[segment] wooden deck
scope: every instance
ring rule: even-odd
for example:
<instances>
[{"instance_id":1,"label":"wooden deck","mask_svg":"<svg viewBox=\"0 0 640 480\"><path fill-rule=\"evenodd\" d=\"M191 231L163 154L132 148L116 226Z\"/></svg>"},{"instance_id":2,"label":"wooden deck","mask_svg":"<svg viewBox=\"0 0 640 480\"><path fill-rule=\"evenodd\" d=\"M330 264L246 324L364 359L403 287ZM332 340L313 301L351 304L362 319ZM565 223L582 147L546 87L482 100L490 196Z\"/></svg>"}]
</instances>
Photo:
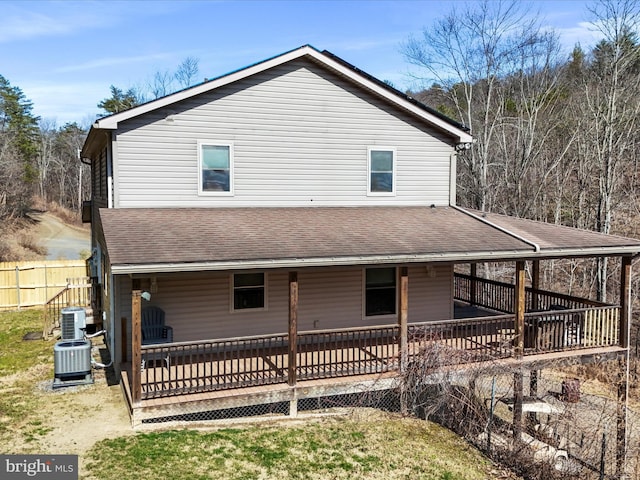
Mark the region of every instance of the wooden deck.
<instances>
[{"instance_id":1,"label":"wooden deck","mask_svg":"<svg viewBox=\"0 0 640 480\"><path fill-rule=\"evenodd\" d=\"M130 364L126 364L122 372L121 385L129 407L133 425L138 426L145 422L190 417L208 412L288 402L288 415L297 416L297 400L353 394L370 394L374 392L391 390L399 386L399 370L386 371L382 373L367 373L335 378L328 378L300 381L292 386L284 383L213 390L156 397L151 397L141 400L136 406L132 403L130 370ZM615 359L625 354L626 350L616 346L534 354L518 359L511 357L465 363L452 363L448 365L442 365L433 376L438 377L445 371L456 371L461 374L479 369L504 367L511 368L519 365L531 369L542 369L551 365L596 362ZM184 367L177 365L168 367L164 364L148 367L149 375L161 378L169 376L171 371L175 371L176 377L180 376L179 371ZM175 380L176 384L180 384L183 380ZM142 388L150 388L144 382ZM189 366L196 369L204 366Z\"/></svg>"},{"instance_id":2,"label":"wooden deck","mask_svg":"<svg viewBox=\"0 0 640 480\"><path fill-rule=\"evenodd\" d=\"M514 302L514 287L504 284L456 275L456 316L451 320L339 329L288 333L141 346L135 369L129 363L123 366L122 383L134 423L169 417L179 418L208 412L287 402L289 415L296 416L298 400L392 389L401 371L414 365L427 365L427 371L438 372L448 369L463 371L502 363L506 366L520 365L531 368L566 361L590 361L616 357L625 352L620 337L620 307L531 289L527 290L525 313L521 313L518 325L515 313L508 313ZM288 342L291 334L296 341ZM140 373L132 378L133 370Z\"/></svg>"}]
</instances>

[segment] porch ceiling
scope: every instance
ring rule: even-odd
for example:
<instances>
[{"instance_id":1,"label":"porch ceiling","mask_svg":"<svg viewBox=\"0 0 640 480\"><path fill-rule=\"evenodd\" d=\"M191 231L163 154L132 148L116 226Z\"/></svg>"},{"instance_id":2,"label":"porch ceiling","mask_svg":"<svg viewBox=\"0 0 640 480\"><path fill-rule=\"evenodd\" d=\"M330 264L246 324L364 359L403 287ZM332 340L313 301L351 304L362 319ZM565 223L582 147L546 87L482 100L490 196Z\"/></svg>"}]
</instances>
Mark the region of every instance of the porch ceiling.
<instances>
[{"instance_id":1,"label":"porch ceiling","mask_svg":"<svg viewBox=\"0 0 640 480\"><path fill-rule=\"evenodd\" d=\"M113 273L139 273L228 269L444 261L469 261L562 256L631 254L640 252L640 241L518 219L493 215L484 218L454 207L303 207L285 208L100 209L100 218Z\"/></svg>"}]
</instances>

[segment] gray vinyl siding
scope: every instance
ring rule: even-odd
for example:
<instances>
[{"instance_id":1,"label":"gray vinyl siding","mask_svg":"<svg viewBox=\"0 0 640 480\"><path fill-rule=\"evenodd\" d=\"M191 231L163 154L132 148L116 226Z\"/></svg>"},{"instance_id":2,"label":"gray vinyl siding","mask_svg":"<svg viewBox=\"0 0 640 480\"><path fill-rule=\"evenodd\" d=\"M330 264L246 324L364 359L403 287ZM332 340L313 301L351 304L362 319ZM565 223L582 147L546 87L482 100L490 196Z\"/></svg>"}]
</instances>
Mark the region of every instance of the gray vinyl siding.
<instances>
[{"instance_id":1,"label":"gray vinyl siding","mask_svg":"<svg viewBox=\"0 0 640 480\"><path fill-rule=\"evenodd\" d=\"M448 205L449 193L451 144L446 137L378 98L308 60L298 60L187 100L180 104L131 119L116 132L115 207L189 207L397 205ZM234 151L234 196L198 196L198 141L232 143ZM394 147L397 153L396 176L396 195L392 197L367 196L367 147Z\"/></svg>"},{"instance_id":2,"label":"gray vinyl siding","mask_svg":"<svg viewBox=\"0 0 640 480\"><path fill-rule=\"evenodd\" d=\"M174 328L174 341L189 341L288 332L288 270L267 271L267 309L258 311L251 310L230 312L230 272L212 272L188 274L157 278L157 292L152 295L151 302L143 302L143 306L156 305L165 310L167 324ZM397 323L397 316L372 317L364 318L363 313L363 267L338 268L298 270L299 292L298 331L392 324ZM435 267L435 275L429 273L424 266L413 266L409 268L409 322L435 321L453 318L452 266L445 265ZM128 318L128 352L130 352L131 284L129 278L121 277L117 284L119 310L116 315ZM141 288L149 288L143 279Z\"/></svg>"}]
</instances>

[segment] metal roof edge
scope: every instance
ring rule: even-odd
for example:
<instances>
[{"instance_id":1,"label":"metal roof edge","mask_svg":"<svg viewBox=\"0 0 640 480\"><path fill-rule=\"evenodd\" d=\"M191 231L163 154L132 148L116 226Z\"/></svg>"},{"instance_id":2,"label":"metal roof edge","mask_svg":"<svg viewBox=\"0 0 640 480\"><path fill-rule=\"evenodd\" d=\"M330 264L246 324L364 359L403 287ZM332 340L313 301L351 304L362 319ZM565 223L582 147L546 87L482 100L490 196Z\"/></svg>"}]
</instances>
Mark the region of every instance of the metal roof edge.
<instances>
[{"instance_id":1,"label":"metal roof edge","mask_svg":"<svg viewBox=\"0 0 640 480\"><path fill-rule=\"evenodd\" d=\"M480 216L474 214L468 211L461 207L454 205L452 205L453 208L494 228L513 237L530 245L534 248L534 252L538 253L542 250L538 244L524 237L513 232L490 221Z\"/></svg>"}]
</instances>

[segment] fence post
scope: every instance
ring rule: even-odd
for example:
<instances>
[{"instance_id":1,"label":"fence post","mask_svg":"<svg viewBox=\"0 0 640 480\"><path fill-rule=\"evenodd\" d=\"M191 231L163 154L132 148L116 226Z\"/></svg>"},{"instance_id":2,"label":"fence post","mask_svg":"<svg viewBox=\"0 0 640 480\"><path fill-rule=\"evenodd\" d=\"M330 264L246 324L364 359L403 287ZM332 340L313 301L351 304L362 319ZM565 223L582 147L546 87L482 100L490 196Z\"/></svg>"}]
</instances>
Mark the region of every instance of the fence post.
<instances>
[{"instance_id":1,"label":"fence post","mask_svg":"<svg viewBox=\"0 0 640 480\"><path fill-rule=\"evenodd\" d=\"M16 274L16 281L17 301L17 305L19 311L21 308L21 302L20 281L20 272L19 267L17 264L15 268Z\"/></svg>"},{"instance_id":2,"label":"fence post","mask_svg":"<svg viewBox=\"0 0 640 480\"><path fill-rule=\"evenodd\" d=\"M49 281L47 273L47 265L45 262L44 267L44 299L42 303L46 305L47 301L48 299L49 301Z\"/></svg>"}]
</instances>

